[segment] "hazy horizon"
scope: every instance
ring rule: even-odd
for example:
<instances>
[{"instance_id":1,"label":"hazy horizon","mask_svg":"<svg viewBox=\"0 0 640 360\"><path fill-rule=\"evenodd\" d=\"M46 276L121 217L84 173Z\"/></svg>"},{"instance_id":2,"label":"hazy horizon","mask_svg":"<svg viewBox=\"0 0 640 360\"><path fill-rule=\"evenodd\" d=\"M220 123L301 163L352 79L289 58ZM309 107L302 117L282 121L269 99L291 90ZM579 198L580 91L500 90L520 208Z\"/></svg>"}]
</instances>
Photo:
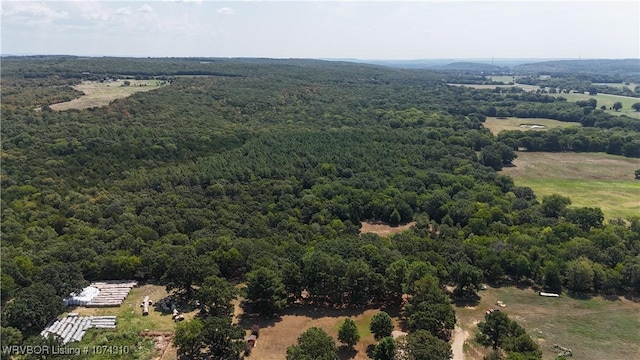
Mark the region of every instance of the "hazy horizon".
<instances>
[{"instance_id":1,"label":"hazy horizon","mask_svg":"<svg viewBox=\"0 0 640 360\"><path fill-rule=\"evenodd\" d=\"M175 0L151 1L9 1L1 2L2 42L0 52L4 55L55 55L137 57L211 57L340 59L406 61L452 59L634 59L640 57L640 1L512 1L508 2L468 1L231 1Z\"/></svg>"}]
</instances>

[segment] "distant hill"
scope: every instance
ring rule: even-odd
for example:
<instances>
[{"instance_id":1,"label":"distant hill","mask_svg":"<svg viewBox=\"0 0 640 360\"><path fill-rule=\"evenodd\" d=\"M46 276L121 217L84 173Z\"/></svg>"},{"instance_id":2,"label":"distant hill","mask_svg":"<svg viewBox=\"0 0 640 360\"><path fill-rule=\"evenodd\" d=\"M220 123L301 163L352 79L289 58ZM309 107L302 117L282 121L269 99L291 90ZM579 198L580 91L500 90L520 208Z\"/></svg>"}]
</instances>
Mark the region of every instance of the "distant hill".
<instances>
[{"instance_id":1,"label":"distant hill","mask_svg":"<svg viewBox=\"0 0 640 360\"><path fill-rule=\"evenodd\" d=\"M502 67L494 65L482 63L468 62L455 62L442 66L438 67L439 70L447 70L468 71L473 72L496 73L509 72L509 67Z\"/></svg>"},{"instance_id":2,"label":"distant hill","mask_svg":"<svg viewBox=\"0 0 640 360\"><path fill-rule=\"evenodd\" d=\"M542 74L540 73L551 74L582 73L605 73L628 74L636 75L640 74L640 59L591 59L589 60L569 60L549 61L532 63L519 65L512 68L514 72L522 74Z\"/></svg>"}]
</instances>

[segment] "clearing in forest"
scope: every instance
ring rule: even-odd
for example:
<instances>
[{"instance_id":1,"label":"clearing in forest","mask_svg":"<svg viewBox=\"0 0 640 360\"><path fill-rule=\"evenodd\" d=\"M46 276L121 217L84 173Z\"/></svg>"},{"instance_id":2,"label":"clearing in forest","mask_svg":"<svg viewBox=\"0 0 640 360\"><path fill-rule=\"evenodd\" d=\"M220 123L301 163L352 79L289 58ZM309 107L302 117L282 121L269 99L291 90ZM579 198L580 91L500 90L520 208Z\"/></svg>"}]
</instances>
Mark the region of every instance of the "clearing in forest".
<instances>
[{"instance_id":1,"label":"clearing in forest","mask_svg":"<svg viewBox=\"0 0 640 360\"><path fill-rule=\"evenodd\" d=\"M518 158L513 162L515 166L502 169L504 173L514 178L516 185L529 187L533 189L540 201L546 196L556 193L571 198L572 206L591 207L600 207L606 218L628 218L640 215L640 180L634 180L634 172L640 168L640 159L635 159L601 153L560 153L538 152L534 153L518 152Z\"/></svg>"},{"instance_id":2,"label":"clearing in forest","mask_svg":"<svg viewBox=\"0 0 640 360\"><path fill-rule=\"evenodd\" d=\"M102 82L92 81L83 81L81 84L74 86L75 89L81 91L85 94L78 98L70 101L51 105L52 109L58 111L72 109L78 109L80 110L95 107L106 106L113 100L127 97L137 92L150 91L161 87L166 86L167 82L162 80L119 80L115 81L106 81ZM130 85L125 85L125 81L129 81Z\"/></svg>"},{"instance_id":3,"label":"clearing in forest","mask_svg":"<svg viewBox=\"0 0 640 360\"><path fill-rule=\"evenodd\" d=\"M417 222L410 222L406 224L397 226L391 226L385 223L377 222L362 222L362 226L359 232L360 234L365 233L374 233L381 237L385 237L393 234L402 232L414 226Z\"/></svg>"},{"instance_id":4,"label":"clearing in forest","mask_svg":"<svg viewBox=\"0 0 640 360\"><path fill-rule=\"evenodd\" d=\"M564 294L559 298L542 297L532 289L521 289L514 287L505 287L495 288L489 287L484 291L479 291L480 302L471 306L462 305L455 308L458 325L470 333L465 348L465 359L482 359L482 355L487 354L490 349L486 349L474 342L473 338L478 331L477 323L484 320L484 314L487 309L496 307L496 301L501 301L507 306L498 308L523 326L532 339L538 343L543 353L543 359L555 359L560 352L553 348L555 344L571 349L575 358L588 360L609 359L637 359L640 355L640 303L623 298L608 300L599 297L573 298Z\"/></svg>"},{"instance_id":5,"label":"clearing in forest","mask_svg":"<svg viewBox=\"0 0 640 360\"><path fill-rule=\"evenodd\" d=\"M497 134L501 131L508 130L515 130L526 131L530 130L539 131L545 131L552 128L561 128L581 126L579 122L563 122L556 120L541 118L517 118L511 117L505 118L487 117L484 123L484 127L488 128L493 134Z\"/></svg>"},{"instance_id":6,"label":"clearing in forest","mask_svg":"<svg viewBox=\"0 0 640 360\"><path fill-rule=\"evenodd\" d=\"M377 344L369 330L371 318L380 310L374 309L337 309L315 308L308 305L286 309L282 315L276 319L251 318L243 319L241 323L245 329L250 329L254 323L260 326L260 332L256 345L247 359L266 360L286 360L286 351L289 346L297 344L297 339L303 332L312 327L320 327L330 335L335 341L337 346L341 345L337 339L339 327L348 316L355 321L361 338L352 351L347 351L343 349L339 350L340 358L359 360L369 359L367 352L367 347ZM393 318L396 330L400 329L398 322L398 309L385 309Z\"/></svg>"}]
</instances>

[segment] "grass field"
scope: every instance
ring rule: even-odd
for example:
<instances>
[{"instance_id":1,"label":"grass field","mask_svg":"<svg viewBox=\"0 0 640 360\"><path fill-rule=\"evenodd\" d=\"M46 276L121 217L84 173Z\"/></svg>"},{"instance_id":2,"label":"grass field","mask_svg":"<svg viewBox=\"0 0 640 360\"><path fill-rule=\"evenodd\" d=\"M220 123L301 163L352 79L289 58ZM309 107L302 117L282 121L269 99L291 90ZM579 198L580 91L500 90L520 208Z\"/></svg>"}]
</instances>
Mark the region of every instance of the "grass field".
<instances>
[{"instance_id":1,"label":"grass field","mask_svg":"<svg viewBox=\"0 0 640 360\"><path fill-rule=\"evenodd\" d=\"M578 299L565 296L558 298L548 298L539 296L536 292L530 289L519 289L514 287L490 288L479 292L481 299L478 305L456 307L456 313L459 325L471 335L465 345L466 359L481 359L488 351L472 341L477 331L477 323L484 320L484 312L490 308L495 308L498 299L506 304L505 308L498 308L525 328L530 336L539 344L543 353L543 359L554 359L559 354L554 348L554 344L559 344L573 351L573 358L587 360L612 359L640 359L640 304L623 298L611 301L598 297L586 299Z\"/></svg>"},{"instance_id":2,"label":"grass field","mask_svg":"<svg viewBox=\"0 0 640 360\"><path fill-rule=\"evenodd\" d=\"M125 79L111 82L103 82L85 81L74 87L85 94L79 98L66 102L51 105L51 108L58 111L72 109L85 109L95 107L105 106L115 99L124 98L138 92L153 90L166 85L166 82L158 80L128 80L131 84L128 86L123 86Z\"/></svg>"},{"instance_id":3,"label":"grass field","mask_svg":"<svg viewBox=\"0 0 640 360\"><path fill-rule=\"evenodd\" d=\"M585 100L592 98L597 99L597 108L603 105L607 107L606 112L615 115L626 115L640 120L640 113L633 110L631 106L635 103L640 102L640 98L628 97L616 95L602 94L593 95L583 94L555 94L555 96L560 96L566 98L568 102L573 102ZM608 110L615 102L621 102L623 106L621 110L618 111Z\"/></svg>"},{"instance_id":4,"label":"grass field","mask_svg":"<svg viewBox=\"0 0 640 360\"><path fill-rule=\"evenodd\" d=\"M504 168L504 172L514 178L516 185L531 187L541 201L542 197L555 193L570 197L574 206L600 207L604 213L606 218L627 218L640 215L640 181L634 179L634 171L640 168L640 160L601 153L533 153L519 152L518 157L514 162L514 167Z\"/></svg>"},{"instance_id":5,"label":"grass field","mask_svg":"<svg viewBox=\"0 0 640 360\"><path fill-rule=\"evenodd\" d=\"M627 85L623 83L592 83L592 85L605 85L610 87L614 87L622 89L622 88L626 87L633 91L634 90L636 86L640 85L640 84L635 83L631 83L628 85Z\"/></svg>"},{"instance_id":6,"label":"grass field","mask_svg":"<svg viewBox=\"0 0 640 360\"><path fill-rule=\"evenodd\" d=\"M528 130L545 131L551 128L563 128L567 127L580 126L580 123L574 122L563 122L555 120L540 118L515 118L511 117L502 119L494 117L487 117L484 123L484 127L488 128L493 134L497 134L501 131L506 130ZM521 125L533 125L531 124L544 125L545 129L534 129L522 128Z\"/></svg>"}]
</instances>

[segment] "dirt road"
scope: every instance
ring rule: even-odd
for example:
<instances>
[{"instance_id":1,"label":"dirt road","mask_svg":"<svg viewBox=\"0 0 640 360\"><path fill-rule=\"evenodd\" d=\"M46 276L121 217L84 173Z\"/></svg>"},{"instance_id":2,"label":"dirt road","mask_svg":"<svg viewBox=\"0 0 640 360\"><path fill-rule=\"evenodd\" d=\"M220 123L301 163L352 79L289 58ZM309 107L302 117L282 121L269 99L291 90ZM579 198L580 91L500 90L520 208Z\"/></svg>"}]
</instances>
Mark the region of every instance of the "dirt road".
<instances>
[{"instance_id":1,"label":"dirt road","mask_svg":"<svg viewBox=\"0 0 640 360\"><path fill-rule=\"evenodd\" d=\"M452 344L453 360L464 360L464 351L463 346L466 340L469 335L469 333L456 325L454 329L454 333L453 335L454 339Z\"/></svg>"}]
</instances>

